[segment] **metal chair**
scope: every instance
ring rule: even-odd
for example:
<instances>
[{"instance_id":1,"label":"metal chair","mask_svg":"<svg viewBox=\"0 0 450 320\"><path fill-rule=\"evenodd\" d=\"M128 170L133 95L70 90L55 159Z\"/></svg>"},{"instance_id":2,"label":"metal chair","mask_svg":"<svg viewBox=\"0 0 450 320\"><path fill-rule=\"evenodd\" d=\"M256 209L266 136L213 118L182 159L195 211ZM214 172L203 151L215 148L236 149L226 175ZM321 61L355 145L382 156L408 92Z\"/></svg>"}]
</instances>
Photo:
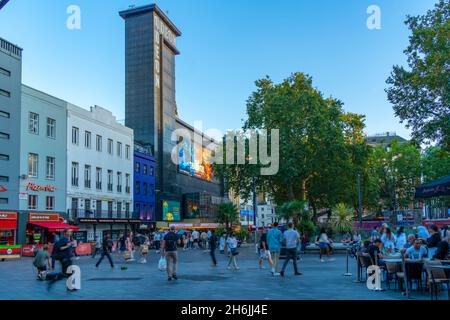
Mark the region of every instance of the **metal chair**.
<instances>
[{"instance_id":1,"label":"metal chair","mask_svg":"<svg viewBox=\"0 0 450 320\"><path fill-rule=\"evenodd\" d=\"M450 300L450 280L443 269L433 268L433 266L437 266L442 265L441 261L437 260L431 261L426 262L426 268L428 275L428 283L430 291L431 301L434 296L437 301L438 297L438 289L444 282L447 286L448 296Z\"/></svg>"}]
</instances>

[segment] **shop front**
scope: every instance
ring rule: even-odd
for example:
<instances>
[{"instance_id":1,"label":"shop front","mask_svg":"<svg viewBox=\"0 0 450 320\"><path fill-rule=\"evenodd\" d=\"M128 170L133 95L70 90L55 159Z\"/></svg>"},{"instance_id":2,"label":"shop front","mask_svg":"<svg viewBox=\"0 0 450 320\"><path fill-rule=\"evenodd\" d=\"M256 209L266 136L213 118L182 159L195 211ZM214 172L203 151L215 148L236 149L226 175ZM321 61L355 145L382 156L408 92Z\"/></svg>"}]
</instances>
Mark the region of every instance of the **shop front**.
<instances>
[{"instance_id":1,"label":"shop front","mask_svg":"<svg viewBox=\"0 0 450 320\"><path fill-rule=\"evenodd\" d=\"M21 245L16 245L17 227L17 212L0 212L0 260L9 259L20 258L21 249Z\"/></svg>"},{"instance_id":2,"label":"shop front","mask_svg":"<svg viewBox=\"0 0 450 320\"><path fill-rule=\"evenodd\" d=\"M63 217L56 213L28 213L28 221L26 229L26 245L22 246L22 255L27 256L33 256L35 251L40 249L45 244L49 244L54 243L55 235L60 235L63 230L70 229L77 232L80 229L76 226L66 224ZM52 251L51 246L49 251Z\"/></svg>"}]
</instances>

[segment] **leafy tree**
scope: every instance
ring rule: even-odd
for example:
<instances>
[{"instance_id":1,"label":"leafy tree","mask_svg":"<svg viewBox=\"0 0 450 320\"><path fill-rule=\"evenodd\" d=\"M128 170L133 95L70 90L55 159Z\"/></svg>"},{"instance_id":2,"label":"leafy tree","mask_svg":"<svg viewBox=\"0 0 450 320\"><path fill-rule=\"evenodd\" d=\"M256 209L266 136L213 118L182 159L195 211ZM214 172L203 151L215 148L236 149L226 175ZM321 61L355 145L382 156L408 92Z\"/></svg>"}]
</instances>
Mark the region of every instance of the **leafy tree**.
<instances>
[{"instance_id":1,"label":"leafy tree","mask_svg":"<svg viewBox=\"0 0 450 320\"><path fill-rule=\"evenodd\" d=\"M227 230L231 230L233 225L239 221L239 213L237 208L234 204L230 202L226 202L218 205L217 217L217 221L225 225Z\"/></svg>"},{"instance_id":2,"label":"leafy tree","mask_svg":"<svg viewBox=\"0 0 450 320\"><path fill-rule=\"evenodd\" d=\"M332 213L332 225L335 231L342 233L349 232L353 229L354 211L343 203L340 203L334 207Z\"/></svg>"},{"instance_id":3,"label":"leafy tree","mask_svg":"<svg viewBox=\"0 0 450 320\"><path fill-rule=\"evenodd\" d=\"M308 208L308 201L303 201L296 200L294 201L288 202L282 205L277 208L277 213L279 217L287 221L291 221L292 220L297 229L303 234L306 233L310 235L314 232L315 226L312 220L311 212Z\"/></svg>"},{"instance_id":4,"label":"leafy tree","mask_svg":"<svg viewBox=\"0 0 450 320\"><path fill-rule=\"evenodd\" d=\"M428 11L425 15L416 17L408 16L405 22L412 32L408 48L404 51L408 59L409 71L400 66L394 66L391 74L387 81L390 86L386 91L389 100L394 106L395 115L399 117L402 122L406 121L407 127L412 129L412 136L417 142L424 143L435 141L448 150L450 146L450 22L450 2L446 0L440 0L433 10Z\"/></svg>"},{"instance_id":5,"label":"leafy tree","mask_svg":"<svg viewBox=\"0 0 450 320\"><path fill-rule=\"evenodd\" d=\"M423 175L425 182L429 182L433 180L437 179L450 174L450 151L437 147L428 147L424 152L422 160L422 165Z\"/></svg>"}]
</instances>

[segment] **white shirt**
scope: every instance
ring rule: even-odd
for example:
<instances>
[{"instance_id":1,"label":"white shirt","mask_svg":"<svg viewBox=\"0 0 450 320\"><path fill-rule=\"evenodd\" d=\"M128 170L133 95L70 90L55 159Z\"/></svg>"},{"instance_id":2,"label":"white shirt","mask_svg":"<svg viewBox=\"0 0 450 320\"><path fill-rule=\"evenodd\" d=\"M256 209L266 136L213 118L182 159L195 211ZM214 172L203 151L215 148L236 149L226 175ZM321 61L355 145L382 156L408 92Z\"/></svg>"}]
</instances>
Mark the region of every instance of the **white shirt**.
<instances>
[{"instance_id":1,"label":"white shirt","mask_svg":"<svg viewBox=\"0 0 450 320\"><path fill-rule=\"evenodd\" d=\"M295 248L296 248L298 244L298 240L300 236L298 232L297 231L293 229L289 229L284 233L284 237L286 240L286 248L290 249Z\"/></svg>"},{"instance_id":2,"label":"white shirt","mask_svg":"<svg viewBox=\"0 0 450 320\"><path fill-rule=\"evenodd\" d=\"M234 237L230 237L226 240L227 246L231 249L233 249L237 247L237 239Z\"/></svg>"},{"instance_id":3,"label":"white shirt","mask_svg":"<svg viewBox=\"0 0 450 320\"><path fill-rule=\"evenodd\" d=\"M194 240L199 239L199 232L195 230L194 232L193 230L192 236Z\"/></svg>"}]
</instances>

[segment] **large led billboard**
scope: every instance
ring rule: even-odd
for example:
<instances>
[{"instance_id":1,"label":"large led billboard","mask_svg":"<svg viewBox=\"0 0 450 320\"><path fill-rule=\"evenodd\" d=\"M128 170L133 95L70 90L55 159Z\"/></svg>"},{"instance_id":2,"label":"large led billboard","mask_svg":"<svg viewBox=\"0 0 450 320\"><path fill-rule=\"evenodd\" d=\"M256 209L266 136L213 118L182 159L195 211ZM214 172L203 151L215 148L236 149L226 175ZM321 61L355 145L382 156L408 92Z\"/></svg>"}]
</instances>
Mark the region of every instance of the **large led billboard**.
<instances>
[{"instance_id":1,"label":"large led billboard","mask_svg":"<svg viewBox=\"0 0 450 320\"><path fill-rule=\"evenodd\" d=\"M198 144L192 142L188 140L184 139L179 149L179 172L185 174L203 179L209 181L213 180L213 173L211 159L212 155L212 151Z\"/></svg>"}]
</instances>

